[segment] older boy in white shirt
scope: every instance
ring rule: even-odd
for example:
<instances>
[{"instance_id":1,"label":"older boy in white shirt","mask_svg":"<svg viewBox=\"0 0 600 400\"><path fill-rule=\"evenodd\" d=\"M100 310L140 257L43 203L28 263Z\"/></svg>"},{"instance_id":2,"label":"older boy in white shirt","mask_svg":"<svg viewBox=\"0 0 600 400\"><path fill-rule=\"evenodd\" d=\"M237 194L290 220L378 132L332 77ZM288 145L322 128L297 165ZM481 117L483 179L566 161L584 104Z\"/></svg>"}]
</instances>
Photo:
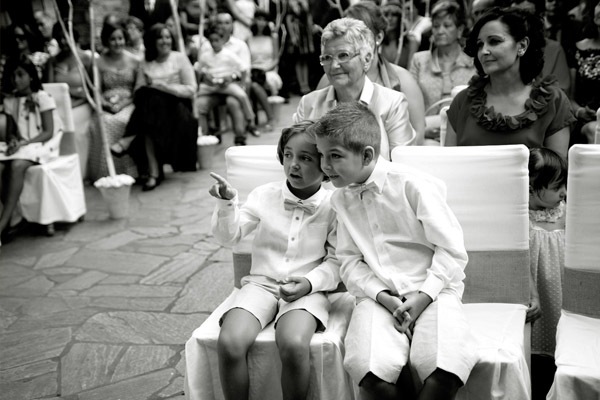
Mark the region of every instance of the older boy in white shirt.
<instances>
[{"instance_id":1,"label":"older boy in white shirt","mask_svg":"<svg viewBox=\"0 0 600 400\"><path fill-rule=\"evenodd\" d=\"M340 274L350 293L358 298L345 341L346 351L344 365L353 379L360 384L362 398L369 399L402 398L407 388L398 384L398 379L409 358L423 384L418 399L452 399L467 379L477 359L461 301L467 254L464 246L462 229L446 202L444 183L431 176L379 158L380 134L376 118L363 103L342 103L319 120L316 132L317 147L321 155L321 167L337 189L331 201L338 218L338 241L336 253L341 264Z\"/></svg>"}]
</instances>

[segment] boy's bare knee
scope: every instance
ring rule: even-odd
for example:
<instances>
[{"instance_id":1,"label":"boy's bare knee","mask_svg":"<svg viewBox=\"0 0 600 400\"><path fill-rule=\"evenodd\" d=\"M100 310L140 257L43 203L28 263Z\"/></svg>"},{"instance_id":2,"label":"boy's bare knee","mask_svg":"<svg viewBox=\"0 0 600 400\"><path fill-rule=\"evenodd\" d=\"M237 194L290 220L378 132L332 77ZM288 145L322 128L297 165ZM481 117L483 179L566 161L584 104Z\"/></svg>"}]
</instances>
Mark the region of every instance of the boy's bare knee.
<instances>
[{"instance_id":1,"label":"boy's bare knee","mask_svg":"<svg viewBox=\"0 0 600 400\"><path fill-rule=\"evenodd\" d=\"M361 393L361 398L365 400L388 400L398 400L398 388L393 384L384 381L372 373L370 372L360 381L359 385Z\"/></svg>"},{"instance_id":2,"label":"boy's bare knee","mask_svg":"<svg viewBox=\"0 0 600 400\"><path fill-rule=\"evenodd\" d=\"M426 378L424 384L426 385L431 384L441 388L445 388L452 393L457 391L463 384L461 380L454 374L444 370L437 368L430 376Z\"/></svg>"},{"instance_id":3,"label":"boy's bare knee","mask_svg":"<svg viewBox=\"0 0 600 400\"><path fill-rule=\"evenodd\" d=\"M279 336L276 339L276 344L277 344L282 361L291 361L296 362L304 359L305 358L309 357L309 342L305 338L298 334L299 335L286 335L285 337Z\"/></svg>"},{"instance_id":4,"label":"boy's bare knee","mask_svg":"<svg viewBox=\"0 0 600 400\"><path fill-rule=\"evenodd\" d=\"M217 349L219 356L229 360L246 358L247 353L249 349L249 345L238 335L233 332L227 331L222 330L219 336L217 344Z\"/></svg>"}]
</instances>

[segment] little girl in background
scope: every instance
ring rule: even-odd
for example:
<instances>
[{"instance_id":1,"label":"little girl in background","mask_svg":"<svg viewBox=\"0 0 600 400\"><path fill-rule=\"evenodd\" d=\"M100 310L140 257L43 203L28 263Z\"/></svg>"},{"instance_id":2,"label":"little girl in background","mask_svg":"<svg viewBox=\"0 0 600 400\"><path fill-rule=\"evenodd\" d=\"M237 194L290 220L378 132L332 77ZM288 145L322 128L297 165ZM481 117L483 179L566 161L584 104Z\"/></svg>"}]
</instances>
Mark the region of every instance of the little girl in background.
<instances>
[{"instance_id":1,"label":"little girl in background","mask_svg":"<svg viewBox=\"0 0 600 400\"><path fill-rule=\"evenodd\" d=\"M237 191L224 179L216 174L210 173L217 181L208 192L218 200L212 219L212 230L216 239L223 245L234 245L251 232L257 230L252 246L252 262L250 274L242 279L242 286L229 310L220 318L221 328L217 346L221 383L225 399L249 399L249 377L247 355L259 332L272 321L276 320L276 340L282 364L281 385L284 399L306 399L310 375L310 340L315 332L324 330L327 326L330 304L325 292L336 288L339 282L339 266L335 255L336 233L336 216L330 205L331 192L321 186L324 176L320 168L320 160L311 131L313 123L307 121L283 130L277 149L278 158L283 165L286 181L269 183L255 188L242 206L238 207Z\"/></svg>"},{"instance_id":2,"label":"little girl in background","mask_svg":"<svg viewBox=\"0 0 600 400\"><path fill-rule=\"evenodd\" d=\"M530 150L529 171L530 262L531 273L533 282L531 305L527 312L527 320L533 322L531 350L534 355L553 357L556 343L556 330L561 311L562 297L561 285L564 262L565 230L565 206L567 175L567 162L555 152L546 148L534 148ZM545 359L547 364L554 359L545 357L534 359L534 367Z\"/></svg>"},{"instance_id":3,"label":"little girl in background","mask_svg":"<svg viewBox=\"0 0 600 400\"><path fill-rule=\"evenodd\" d=\"M13 84L15 89L12 95L3 99L4 112L14 120L16 129L8 129L6 142L0 142L0 188L1 198L0 231L5 238L13 212L23 188L26 170L31 166L48 162L59 156L59 147L62 134L62 124L57 114L53 111L57 106L49 94L43 91L36 67L29 59L22 58L13 64L12 69L8 72L12 77Z\"/></svg>"}]
</instances>

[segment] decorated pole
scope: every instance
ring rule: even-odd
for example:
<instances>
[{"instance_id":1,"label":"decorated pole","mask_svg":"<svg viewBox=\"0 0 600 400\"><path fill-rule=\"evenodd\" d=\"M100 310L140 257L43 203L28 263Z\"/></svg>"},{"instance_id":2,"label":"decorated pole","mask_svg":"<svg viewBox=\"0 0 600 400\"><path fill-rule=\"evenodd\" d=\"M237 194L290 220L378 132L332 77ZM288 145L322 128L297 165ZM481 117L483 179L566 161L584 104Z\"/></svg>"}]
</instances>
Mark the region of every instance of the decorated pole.
<instances>
[{"instance_id":1,"label":"decorated pole","mask_svg":"<svg viewBox=\"0 0 600 400\"><path fill-rule=\"evenodd\" d=\"M100 83L99 72L97 67L95 45L95 32L94 13L92 1L90 1L89 4L90 32L90 48L92 52L93 89L94 93L95 107L96 114L106 160L109 176L113 177L116 176L116 172L113 160L111 155L109 142L104 128L103 113L100 89Z\"/></svg>"},{"instance_id":2,"label":"decorated pole","mask_svg":"<svg viewBox=\"0 0 600 400\"><path fill-rule=\"evenodd\" d=\"M53 4L56 15L59 16L58 21L61 27L63 34L76 61L79 74L81 79L85 84L82 86L88 102L95 110L96 105L88 89L90 86L91 88L93 84L88 74L77 50L73 32L73 8L71 0L67 0L68 5L67 26L61 17L61 13L56 0L53 0Z\"/></svg>"},{"instance_id":3,"label":"decorated pole","mask_svg":"<svg viewBox=\"0 0 600 400\"><path fill-rule=\"evenodd\" d=\"M198 28L198 32L199 36L198 43L199 48L198 49L197 60L199 61L200 59L202 42L204 33L205 16L206 10L206 4L205 0L198 0L200 8L200 16Z\"/></svg>"},{"instance_id":4,"label":"decorated pole","mask_svg":"<svg viewBox=\"0 0 600 400\"><path fill-rule=\"evenodd\" d=\"M185 45L183 39L183 35L181 27L179 15L176 0L170 0L170 4L174 23L175 27L175 32L177 36L177 45L179 51L185 54Z\"/></svg>"},{"instance_id":5,"label":"decorated pole","mask_svg":"<svg viewBox=\"0 0 600 400\"><path fill-rule=\"evenodd\" d=\"M405 33L405 29L408 24L405 24L406 18L406 14L405 10L406 10L405 4L406 0L401 0L401 5L402 11L401 9L400 28L400 35L398 40L398 44L397 51L395 59L395 64L399 65L403 46ZM410 5L412 6L412 1L411 0ZM412 8L411 6L411 12Z\"/></svg>"}]
</instances>

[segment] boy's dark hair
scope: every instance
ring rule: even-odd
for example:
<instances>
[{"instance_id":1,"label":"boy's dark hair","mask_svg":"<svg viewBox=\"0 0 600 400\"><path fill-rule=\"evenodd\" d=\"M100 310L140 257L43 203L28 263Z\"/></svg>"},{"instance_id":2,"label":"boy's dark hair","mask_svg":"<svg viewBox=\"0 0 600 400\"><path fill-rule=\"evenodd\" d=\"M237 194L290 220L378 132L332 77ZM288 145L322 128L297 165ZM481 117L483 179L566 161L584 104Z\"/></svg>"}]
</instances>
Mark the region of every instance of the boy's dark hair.
<instances>
[{"instance_id":1,"label":"boy's dark hair","mask_svg":"<svg viewBox=\"0 0 600 400\"><path fill-rule=\"evenodd\" d=\"M42 83L39 77L37 68L30 59L26 56L22 56L16 58L13 62L7 63L7 70L10 75L11 79L16 69L21 68L30 76L30 85L31 91L35 93L42 89Z\"/></svg>"},{"instance_id":2,"label":"boy's dark hair","mask_svg":"<svg viewBox=\"0 0 600 400\"><path fill-rule=\"evenodd\" d=\"M357 154L362 153L366 146L370 146L374 148L375 152L374 157L376 158L380 155L381 139L381 134L379 124L375 116L364 103L357 101L340 103L337 107L326 113L317 123L315 134L320 137L340 143L344 147Z\"/></svg>"},{"instance_id":3,"label":"boy's dark hair","mask_svg":"<svg viewBox=\"0 0 600 400\"><path fill-rule=\"evenodd\" d=\"M545 43L543 23L541 17L522 9L513 7L507 8L502 8L494 7L485 12L476 22L468 36L464 52L469 56L474 58L474 64L480 76L485 76L485 72L477 56L478 50L478 35L485 24L492 21L499 21L505 25L516 43L526 37L529 37L529 45L525 53L520 60L519 70L521 79L524 84L529 84L541 73L544 65L544 51Z\"/></svg>"},{"instance_id":4,"label":"boy's dark hair","mask_svg":"<svg viewBox=\"0 0 600 400\"><path fill-rule=\"evenodd\" d=\"M277 156L279 161L283 166L284 153L284 149L290 138L297 134L306 134L309 141L314 143L316 125L318 125L313 121L309 120L305 120L295 124L290 127L284 128L278 142L277 149ZM323 173L324 177L323 181L329 181L328 177ZM320 161L318 162L319 168L322 172L320 164Z\"/></svg>"},{"instance_id":5,"label":"boy's dark hair","mask_svg":"<svg viewBox=\"0 0 600 400\"><path fill-rule=\"evenodd\" d=\"M568 165L565 159L552 150L547 148L530 148L529 166L529 178L531 190L536 193L556 183L560 186L567 184L568 169Z\"/></svg>"}]
</instances>

